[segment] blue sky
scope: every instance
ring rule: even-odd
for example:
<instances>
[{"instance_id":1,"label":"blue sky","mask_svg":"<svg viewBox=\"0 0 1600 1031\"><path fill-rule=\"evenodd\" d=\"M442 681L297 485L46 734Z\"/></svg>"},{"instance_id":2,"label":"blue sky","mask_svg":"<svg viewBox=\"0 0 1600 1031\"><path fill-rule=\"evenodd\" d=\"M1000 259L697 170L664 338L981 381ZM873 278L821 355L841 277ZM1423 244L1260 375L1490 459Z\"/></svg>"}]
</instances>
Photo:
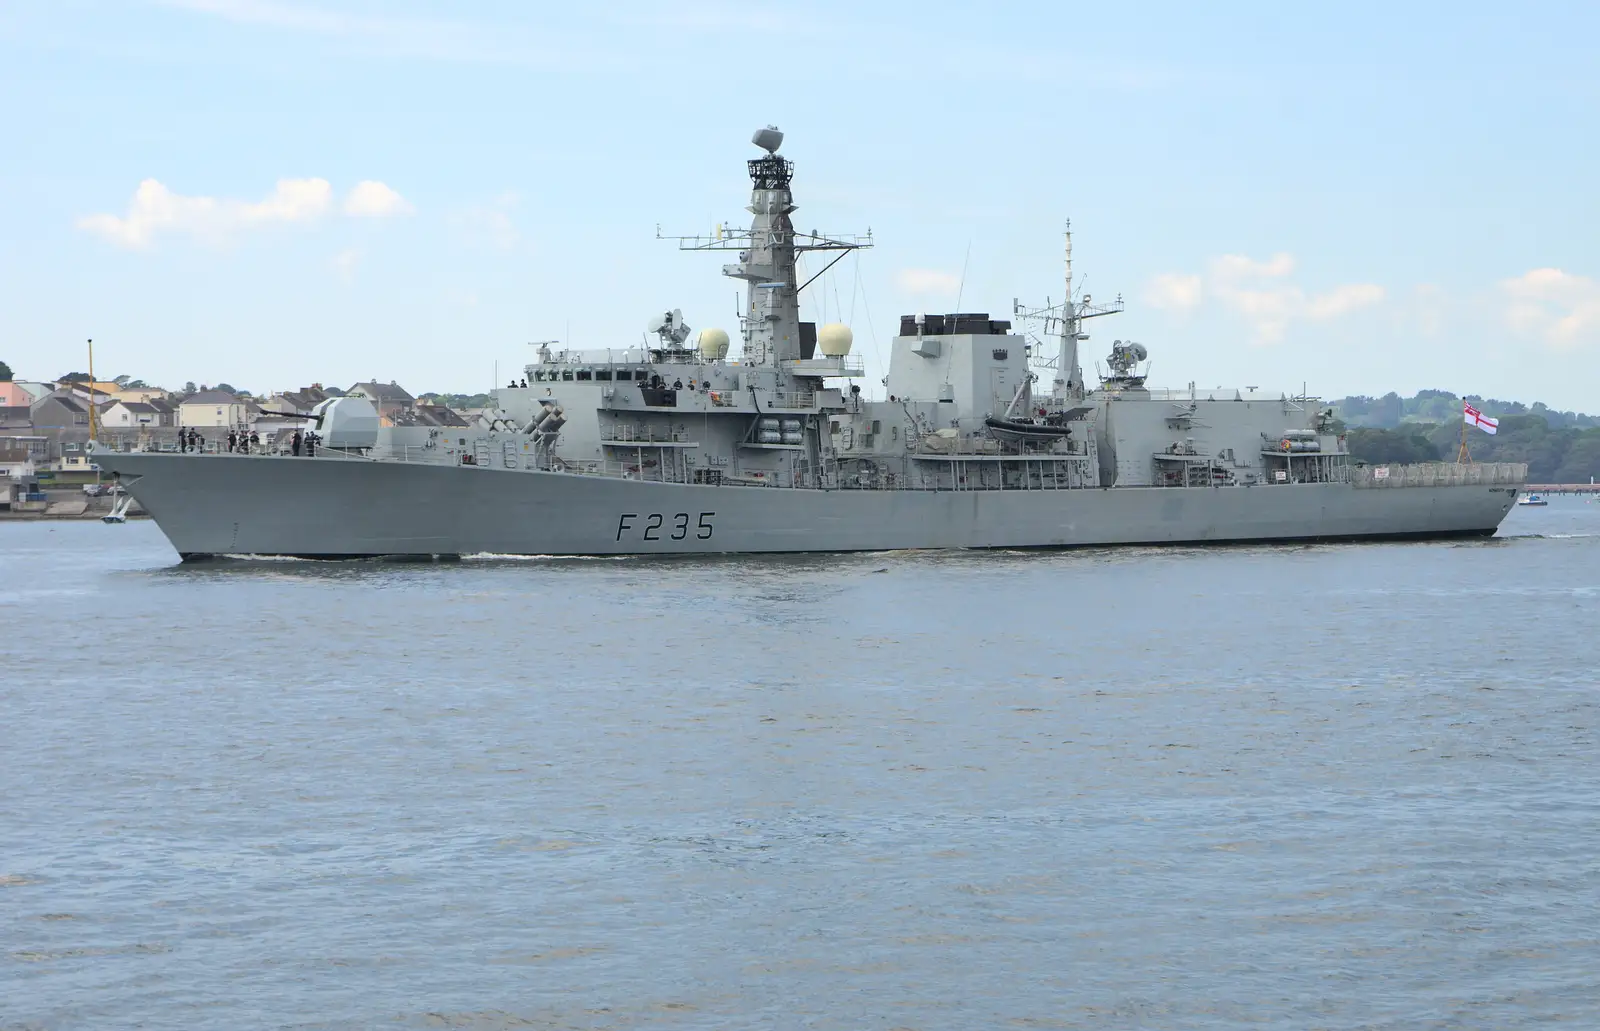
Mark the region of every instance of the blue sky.
<instances>
[{"instance_id":1,"label":"blue sky","mask_svg":"<svg viewBox=\"0 0 1600 1031\"><path fill-rule=\"evenodd\" d=\"M564 339L583 348L634 344L651 312L681 306L690 324L734 329L735 282L720 277L718 256L680 254L654 231L694 233L746 218L748 135L770 121L786 130L803 230L872 231L878 244L813 287L812 315L849 320L870 367L878 370L900 313L960 308L1005 313L1013 300L1060 299L1061 226L1072 218L1078 271L1098 300L1123 294L1129 311L1097 325L1086 359L1129 337L1151 349L1155 382L1300 387L1330 396L1435 387L1600 411L1600 270L1594 43L1600 7L1592 4L1043 4L626 2L608 5L381 0L15 0L0 7L0 356L24 379L81 368L83 339L96 338L97 373L270 389L380 377L417 390L483 390L527 360L529 340Z\"/></svg>"}]
</instances>

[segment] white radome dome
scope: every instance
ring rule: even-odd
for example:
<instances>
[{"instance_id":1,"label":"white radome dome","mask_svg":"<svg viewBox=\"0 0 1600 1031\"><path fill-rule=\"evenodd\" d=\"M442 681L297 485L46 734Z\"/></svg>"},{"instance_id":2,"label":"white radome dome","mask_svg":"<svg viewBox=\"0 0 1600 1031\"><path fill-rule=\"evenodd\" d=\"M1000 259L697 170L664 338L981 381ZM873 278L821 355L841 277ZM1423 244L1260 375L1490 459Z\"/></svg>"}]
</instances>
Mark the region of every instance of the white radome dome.
<instances>
[{"instance_id":1,"label":"white radome dome","mask_svg":"<svg viewBox=\"0 0 1600 1031\"><path fill-rule=\"evenodd\" d=\"M853 332L847 325L840 323L828 323L819 328L817 336L818 348L823 356L834 358L840 358L849 355L853 342Z\"/></svg>"},{"instance_id":2,"label":"white radome dome","mask_svg":"<svg viewBox=\"0 0 1600 1031\"><path fill-rule=\"evenodd\" d=\"M729 336L724 330L717 328L708 328L701 331L698 338L698 346L702 359L713 361L725 359L728 353L730 344Z\"/></svg>"}]
</instances>

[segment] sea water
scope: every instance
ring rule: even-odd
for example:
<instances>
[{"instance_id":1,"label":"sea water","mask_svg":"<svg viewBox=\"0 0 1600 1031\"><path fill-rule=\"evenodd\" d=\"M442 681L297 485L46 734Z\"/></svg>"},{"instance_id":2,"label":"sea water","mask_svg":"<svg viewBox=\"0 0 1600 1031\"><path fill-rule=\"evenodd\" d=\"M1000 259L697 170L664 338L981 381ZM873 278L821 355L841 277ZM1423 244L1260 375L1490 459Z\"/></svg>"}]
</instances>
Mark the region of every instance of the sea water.
<instances>
[{"instance_id":1,"label":"sea water","mask_svg":"<svg viewBox=\"0 0 1600 1031\"><path fill-rule=\"evenodd\" d=\"M0 1028L1238 1028L1510 1028L1600 1025L1600 574L1600 503L1556 497L1548 508L1515 510L1497 538L1472 542L652 560L477 559L444 565L238 561L182 566L154 524L0 523Z\"/></svg>"}]
</instances>

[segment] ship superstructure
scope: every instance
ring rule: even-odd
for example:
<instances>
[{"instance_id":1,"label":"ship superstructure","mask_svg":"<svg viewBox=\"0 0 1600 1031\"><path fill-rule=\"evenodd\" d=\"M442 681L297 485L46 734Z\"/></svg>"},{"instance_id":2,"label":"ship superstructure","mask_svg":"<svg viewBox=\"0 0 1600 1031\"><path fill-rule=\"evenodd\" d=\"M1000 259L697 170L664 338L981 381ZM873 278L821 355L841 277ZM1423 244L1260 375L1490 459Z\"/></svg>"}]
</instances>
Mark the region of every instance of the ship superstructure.
<instances>
[{"instance_id":1,"label":"ship superstructure","mask_svg":"<svg viewBox=\"0 0 1600 1031\"><path fill-rule=\"evenodd\" d=\"M1086 385L1078 354L1090 320L1122 310L1073 293L1070 234L1063 301L1034 310L1014 303L1012 319L1040 326L1039 336L984 313L912 314L901 317L880 399L865 397L849 327L801 321L799 257L816 251L833 260L872 244L871 237L796 233L792 162L778 153L783 135L769 126L752 139L764 154L749 161L751 227L675 239L683 250L731 253L722 273L746 284L736 359L722 329L693 331L677 308L649 317L644 343L581 351L543 343L522 377L495 392L495 410L473 429L382 425L365 399L337 398L317 413L323 446L314 456L100 452L96 460L119 476L186 557L239 553L313 556L807 551L1491 534L1514 502L1524 466L1443 464L1369 468L1353 463L1331 411L1312 397L1254 390L1154 390L1145 385L1148 350L1133 341L1114 340L1093 390Z\"/></svg>"}]
</instances>

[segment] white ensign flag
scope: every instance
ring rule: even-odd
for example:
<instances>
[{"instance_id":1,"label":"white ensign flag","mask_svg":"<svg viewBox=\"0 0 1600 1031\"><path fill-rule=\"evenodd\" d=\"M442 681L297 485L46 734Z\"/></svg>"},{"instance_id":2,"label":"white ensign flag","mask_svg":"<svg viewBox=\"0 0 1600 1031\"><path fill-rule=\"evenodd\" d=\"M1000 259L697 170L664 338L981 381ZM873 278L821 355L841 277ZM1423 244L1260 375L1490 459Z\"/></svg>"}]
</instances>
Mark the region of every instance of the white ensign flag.
<instances>
[{"instance_id":1,"label":"white ensign flag","mask_svg":"<svg viewBox=\"0 0 1600 1031\"><path fill-rule=\"evenodd\" d=\"M1464 401L1464 420L1468 425L1475 426L1490 435L1497 434L1498 420L1486 416L1469 403Z\"/></svg>"}]
</instances>

